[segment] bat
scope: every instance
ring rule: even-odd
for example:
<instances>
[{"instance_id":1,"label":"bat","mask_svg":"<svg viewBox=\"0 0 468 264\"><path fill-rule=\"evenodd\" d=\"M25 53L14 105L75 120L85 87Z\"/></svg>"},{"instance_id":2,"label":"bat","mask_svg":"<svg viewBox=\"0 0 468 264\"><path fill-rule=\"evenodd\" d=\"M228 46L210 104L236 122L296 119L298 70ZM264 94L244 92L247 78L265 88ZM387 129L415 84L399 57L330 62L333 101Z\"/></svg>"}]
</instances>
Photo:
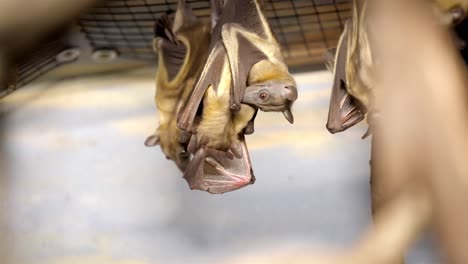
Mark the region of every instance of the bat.
<instances>
[{"instance_id":1,"label":"bat","mask_svg":"<svg viewBox=\"0 0 468 264\"><path fill-rule=\"evenodd\" d=\"M347 90L348 86L346 71L347 47L349 35L349 29L348 31L349 24L347 23L344 31L339 40L337 48L331 50L325 55L327 63L327 67L334 75L333 83L330 101L328 117L326 127L329 132L333 134L336 133L341 132L353 126L363 120L365 116L365 110L358 100L349 94Z\"/></svg>"},{"instance_id":2,"label":"bat","mask_svg":"<svg viewBox=\"0 0 468 264\"><path fill-rule=\"evenodd\" d=\"M198 20L192 13L191 9L185 5L185 1L180 0L175 14L171 12L162 16L155 24L155 38L153 44L155 50L159 55L158 67L156 77L156 93L155 100L159 115L159 126L156 133L147 138L145 145L150 146L160 145L162 150L168 159L173 160L181 171L185 171L190 161L190 153L186 150L190 139L190 135L176 127L177 115L183 101L185 101L194 83L196 77L203 67L199 62L204 60L207 55L210 36L210 24Z\"/></svg>"},{"instance_id":3,"label":"bat","mask_svg":"<svg viewBox=\"0 0 468 264\"><path fill-rule=\"evenodd\" d=\"M193 134L188 150L195 155L184 175L191 188L203 190L213 193L222 193L240 188L255 181L243 133L250 134L254 131L253 121L258 110L267 111L281 111L289 122L293 123L293 116L290 109L292 104L297 98L296 84L282 58L279 47L257 2L252 0L228 1L223 5L223 1L212 0L212 23L213 27L208 58L191 94L178 116L178 127ZM196 122L197 114L202 117Z\"/></svg>"},{"instance_id":4,"label":"bat","mask_svg":"<svg viewBox=\"0 0 468 264\"><path fill-rule=\"evenodd\" d=\"M326 128L331 133L336 133L344 131L362 121L367 116L367 120L370 127L363 138L369 136L372 132L372 120L378 117L378 110L373 107L375 80L375 61L370 46L368 34L368 26L366 20L367 6L366 1L354 0L352 8L352 16L346 23L342 34L340 37L337 47L326 52L324 56L326 66L334 75L327 123ZM468 1L464 0L436 0L435 3L436 10L442 12L439 18L444 24L453 25L464 19L468 5Z\"/></svg>"},{"instance_id":5,"label":"bat","mask_svg":"<svg viewBox=\"0 0 468 264\"><path fill-rule=\"evenodd\" d=\"M329 132L333 134L344 131L358 123L364 119L367 112L371 83L369 76L373 65L373 61L370 52L363 49L362 40L367 41L367 37L364 30L360 30L363 26L362 12L358 12L358 7L359 3L356 0L353 4L353 14L351 19L346 22L343 32L339 39L337 48L329 50L324 56L327 68L333 73L333 82L329 108L329 112L326 127ZM364 4L362 9L366 8Z\"/></svg>"},{"instance_id":6,"label":"bat","mask_svg":"<svg viewBox=\"0 0 468 264\"><path fill-rule=\"evenodd\" d=\"M229 0L224 4L221 15L214 12L211 17L217 17L217 23L213 28L210 46L210 53L204 68L189 99L180 113L178 119L178 125L182 130L191 131L193 121L206 90L211 87L217 91L219 85L228 82L225 72L229 72L232 83L230 88L230 109L234 112L239 111L241 102L248 104L263 111L282 111L289 122L293 123L293 116L290 109L292 104L297 98L297 90L295 82L289 72L280 52L279 46L257 2L253 0L243 0L235 1ZM212 0L212 6L223 6L219 0ZM215 12L218 8L211 9Z\"/></svg>"}]
</instances>

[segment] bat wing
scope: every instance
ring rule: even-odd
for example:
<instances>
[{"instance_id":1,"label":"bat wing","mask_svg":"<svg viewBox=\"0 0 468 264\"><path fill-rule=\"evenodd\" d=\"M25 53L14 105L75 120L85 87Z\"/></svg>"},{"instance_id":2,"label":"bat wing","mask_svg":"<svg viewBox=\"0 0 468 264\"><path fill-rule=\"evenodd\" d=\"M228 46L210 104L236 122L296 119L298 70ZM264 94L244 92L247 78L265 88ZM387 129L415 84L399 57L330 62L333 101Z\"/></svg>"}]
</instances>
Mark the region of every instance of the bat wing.
<instances>
[{"instance_id":1,"label":"bat wing","mask_svg":"<svg viewBox=\"0 0 468 264\"><path fill-rule=\"evenodd\" d=\"M197 79L196 83L187 100L182 107L178 115L177 126L181 129L187 131L192 131L192 127L200 104L207 88L212 85L216 91L219 83L226 58L226 53L222 43L218 43L211 51L201 73Z\"/></svg>"},{"instance_id":2,"label":"bat wing","mask_svg":"<svg viewBox=\"0 0 468 264\"><path fill-rule=\"evenodd\" d=\"M349 23L348 23L339 41L334 61L334 66L333 71L334 77L330 102L329 108L328 119L326 127L330 133L334 133L341 132L358 123L363 120L365 116L361 105L358 100L351 96L347 91L348 81L346 77L346 71L348 51L347 46L349 35Z\"/></svg>"},{"instance_id":3,"label":"bat wing","mask_svg":"<svg viewBox=\"0 0 468 264\"><path fill-rule=\"evenodd\" d=\"M169 80L173 80L176 77L182 66L187 52L185 45L176 39L176 32L173 31L173 13L168 13L159 18L155 24L155 49L163 59L167 72Z\"/></svg>"},{"instance_id":4,"label":"bat wing","mask_svg":"<svg viewBox=\"0 0 468 264\"><path fill-rule=\"evenodd\" d=\"M184 177L188 183L191 189L202 190L214 194L220 194L236 190L255 182L255 177L254 177L250 159L245 139L242 134L240 140L242 143L242 158L235 158L228 152L223 152L215 150L203 148L203 147L198 150L185 172Z\"/></svg>"},{"instance_id":5,"label":"bat wing","mask_svg":"<svg viewBox=\"0 0 468 264\"><path fill-rule=\"evenodd\" d=\"M167 72L169 80L173 80L177 75L184 64L187 53L187 47L182 42L177 39L177 34L184 29L190 28L199 22L198 18L193 13L190 7L186 5L185 0L179 0L176 12L170 10L156 21L154 30L155 36L155 49L163 59Z\"/></svg>"},{"instance_id":6,"label":"bat wing","mask_svg":"<svg viewBox=\"0 0 468 264\"><path fill-rule=\"evenodd\" d=\"M332 48L325 53L324 58L327 69L331 72L334 73L335 59L337 50L336 48Z\"/></svg>"},{"instance_id":7,"label":"bat wing","mask_svg":"<svg viewBox=\"0 0 468 264\"><path fill-rule=\"evenodd\" d=\"M256 63L265 59L269 59L264 50L272 51L277 50L276 56L280 57L279 48L265 17L263 15L258 4L255 0L228 0L224 6L223 11L216 25L213 30L213 41L219 41L222 39L227 52L231 69L233 84L233 88L231 91L231 109L236 111L240 109L240 102L242 101L243 93L246 87L247 78L251 68ZM276 45L276 49L271 45ZM281 61L282 58L276 58Z\"/></svg>"}]
</instances>

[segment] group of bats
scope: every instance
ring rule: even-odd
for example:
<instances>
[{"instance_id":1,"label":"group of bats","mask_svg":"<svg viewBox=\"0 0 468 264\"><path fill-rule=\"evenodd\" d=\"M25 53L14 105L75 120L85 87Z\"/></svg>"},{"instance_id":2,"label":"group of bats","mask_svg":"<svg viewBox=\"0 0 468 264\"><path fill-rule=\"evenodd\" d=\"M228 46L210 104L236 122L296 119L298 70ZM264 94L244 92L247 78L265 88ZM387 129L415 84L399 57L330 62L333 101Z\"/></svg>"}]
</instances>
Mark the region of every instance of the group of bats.
<instances>
[{"instance_id":1,"label":"group of bats","mask_svg":"<svg viewBox=\"0 0 468 264\"><path fill-rule=\"evenodd\" d=\"M182 172L191 189L197 189L216 194L232 191L253 183L255 179L244 135L251 135L254 131L254 123L258 110L282 112L290 123L295 122L290 108L298 96L296 85L281 54L280 47L261 9L260 3L256 0L211 0L211 21L205 22L197 18L184 0L179 0L176 11L169 11L156 22L153 46L159 58L156 80L156 104L159 114L159 126L154 134L147 138L145 146L160 146L167 158L173 160Z\"/></svg>"},{"instance_id":2,"label":"group of bats","mask_svg":"<svg viewBox=\"0 0 468 264\"><path fill-rule=\"evenodd\" d=\"M195 17L184 1L180 0L176 11L167 13L156 22L154 48L159 55L159 64L157 74L156 104L159 112L159 126L155 134L146 139L146 146L160 145L167 158L173 160L181 170L191 189L197 189L213 193L222 193L235 190L255 181L244 135L254 133L254 122L258 109L265 111L281 111L289 122L293 123L291 107L298 95L295 82L281 56L280 48L262 12L260 2L253 0L211 0L211 22L204 22ZM418 177L413 176L413 180L404 180L394 173L396 167L410 165L405 174L410 174L424 167L423 173L433 174L430 168L436 166L434 162L421 161L425 166L413 164L393 147L380 163L378 188L372 188L374 226L360 243L348 254L320 259L308 259L294 263L402 263L402 257L411 243L438 212L440 219L447 219L451 216L441 215L449 209L439 207L446 202L453 202L460 195L454 192L451 198L436 195L447 187L428 184L436 176ZM386 43L372 43L380 32L374 31L367 0L353 0L351 17L346 23L336 48L329 50L325 55L326 65L333 75L333 82L326 128L332 133L342 132L367 118L370 128L364 137L387 130L388 121L381 120L378 99L385 100L378 96L378 76L382 69ZM433 12L439 24L449 28L467 18L468 0L427 0L433 3ZM440 30L433 30L436 35L432 40L430 47L443 47L444 53L450 53L450 49L458 43L455 37L450 40L454 43L435 44ZM419 140L399 147L405 153L416 152ZM386 145L390 146L391 135L382 133ZM379 188L393 190L393 195L379 193ZM430 93L419 87L425 100L429 100ZM433 105L434 112L441 113L447 110ZM275 259L268 259L265 263L279 263ZM412 115L410 120L416 124L419 120ZM468 260L459 250L459 259ZM445 57L437 57L433 61L449 59ZM454 79L461 77L458 73L453 72ZM405 5L403 0L396 0L401 6ZM399 83L394 77L389 83ZM430 143L436 142L438 138L431 138ZM410 82L402 82L407 89ZM374 45L384 50L373 50ZM462 243L453 248L464 248ZM374 120L379 129L373 129ZM280 263L293 263L290 259ZM402 149L413 144L414 148ZM431 76L417 76L423 79ZM385 28L380 24L375 28ZM423 114L429 115L427 108ZM442 161L439 166L447 166ZM442 147L447 153L450 149ZM395 134L395 127L390 127Z\"/></svg>"},{"instance_id":3,"label":"group of bats","mask_svg":"<svg viewBox=\"0 0 468 264\"><path fill-rule=\"evenodd\" d=\"M306 263L343 263L343 258L348 263L379 263L398 264L403 263L404 256L411 244L425 228L432 224L439 233L439 241L449 263L467 263L466 243L468 239L465 219L468 185L461 182L468 179L467 171L462 171L466 157L461 150L453 156L453 151L466 148L466 128L453 128L467 123L459 118L466 118L466 96L459 96L459 102L449 101L452 94L466 92L466 65L461 65L462 57L456 51L466 45L455 33L453 28L468 17L468 0L401 1L396 6L407 15L418 9L425 9L425 3L432 14L428 15L421 11L414 12L416 26L410 26L413 35L386 37L383 29L391 29L390 22L393 12L378 5L393 6L379 1L353 0L352 17L346 23L336 48L329 50L324 56L327 68L333 73L333 83L328 116L327 129L332 133L342 132L367 118L369 129L363 137L374 134L373 142L371 192L374 224L366 236L354 247L350 254L319 261L315 260ZM404 57L407 52L415 54L413 61L394 59ZM391 42L397 38L420 39L416 41L407 40ZM411 21L407 20L398 25L405 28ZM419 32L412 30L420 26L428 28ZM383 14L387 14L385 19L375 18ZM396 51L392 45L405 48ZM429 38L423 34L435 34ZM406 110L394 109L402 106ZM408 110L416 113L405 114ZM453 174L451 178L443 174ZM455 157L464 157L461 161ZM429 17L435 18L433 23ZM430 65L424 65L423 60Z\"/></svg>"},{"instance_id":4,"label":"group of bats","mask_svg":"<svg viewBox=\"0 0 468 264\"><path fill-rule=\"evenodd\" d=\"M290 108L298 96L296 85L282 57L280 47L261 9L261 3L257 0L211 0L211 21L203 21L196 17L184 0L179 0L176 11L169 11L155 22L154 50L159 56L158 68L156 78L156 104L159 114L159 127L145 142L146 147L159 145L167 158L174 161L182 172L191 189L196 189L218 194L235 190L252 183L255 179L244 135L251 135L254 131L254 121L258 111L281 111L290 123L295 122ZM353 4L351 19L347 21L336 48L329 50L325 55L326 66L334 75L326 128L332 133L342 132L367 118L370 127L363 138L372 133L372 120L379 115L373 104L376 60L371 51L368 36L369 27L366 23L366 1L355 0ZM465 0L437 0L435 10L443 24L454 24L462 20L468 7Z\"/></svg>"}]
</instances>

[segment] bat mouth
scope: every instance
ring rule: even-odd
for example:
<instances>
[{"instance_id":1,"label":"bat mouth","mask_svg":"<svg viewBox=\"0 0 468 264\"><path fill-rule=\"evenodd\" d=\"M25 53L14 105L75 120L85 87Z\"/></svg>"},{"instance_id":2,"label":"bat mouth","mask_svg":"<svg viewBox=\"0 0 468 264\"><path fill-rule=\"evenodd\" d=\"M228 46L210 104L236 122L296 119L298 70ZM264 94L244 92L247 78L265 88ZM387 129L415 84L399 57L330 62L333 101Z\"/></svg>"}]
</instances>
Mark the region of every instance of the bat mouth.
<instances>
[{"instance_id":1,"label":"bat mouth","mask_svg":"<svg viewBox=\"0 0 468 264\"><path fill-rule=\"evenodd\" d=\"M201 170L193 176L187 178L187 175L192 175L193 172L186 171L184 177L192 190L198 190L205 191L211 194L221 194L237 190L255 182L255 180L247 147L243 134L241 139L242 151L242 158L237 158L232 155L214 155L210 155L208 150L201 149L197 151L207 151L206 157L204 159Z\"/></svg>"},{"instance_id":2,"label":"bat mouth","mask_svg":"<svg viewBox=\"0 0 468 264\"><path fill-rule=\"evenodd\" d=\"M272 104L258 104L258 106L261 110L265 112L282 111L290 107L288 103L283 103L281 104L274 105Z\"/></svg>"}]
</instances>

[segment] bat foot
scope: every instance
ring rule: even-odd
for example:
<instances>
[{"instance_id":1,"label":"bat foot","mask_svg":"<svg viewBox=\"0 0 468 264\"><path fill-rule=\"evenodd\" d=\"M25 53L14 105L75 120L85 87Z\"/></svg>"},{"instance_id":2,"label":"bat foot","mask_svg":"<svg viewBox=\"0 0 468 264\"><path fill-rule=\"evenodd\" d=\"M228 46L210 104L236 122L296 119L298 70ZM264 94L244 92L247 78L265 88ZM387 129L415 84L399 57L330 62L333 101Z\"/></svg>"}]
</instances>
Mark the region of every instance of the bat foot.
<instances>
[{"instance_id":1,"label":"bat foot","mask_svg":"<svg viewBox=\"0 0 468 264\"><path fill-rule=\"evenodd\" d=\"M255 132L253 124L252 125L249 123L244 130L244 134L247 135L251 135Z\"/></svg>"}]
</instances>

